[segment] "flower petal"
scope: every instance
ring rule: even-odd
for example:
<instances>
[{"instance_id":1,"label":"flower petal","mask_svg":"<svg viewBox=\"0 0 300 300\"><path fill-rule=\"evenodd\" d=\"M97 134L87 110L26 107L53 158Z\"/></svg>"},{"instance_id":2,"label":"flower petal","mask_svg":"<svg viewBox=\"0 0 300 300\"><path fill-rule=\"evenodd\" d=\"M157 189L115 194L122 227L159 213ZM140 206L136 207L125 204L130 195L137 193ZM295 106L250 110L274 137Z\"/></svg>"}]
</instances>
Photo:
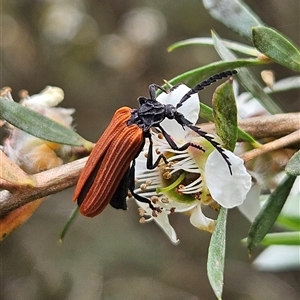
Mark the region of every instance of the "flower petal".
<instances>
[{"instance_id":1,"label":"flower petal","mask_svg":"<svg viewBox=\"0 0 300 300\"><path fill-rule=\"evenodd\" d=\"M27 99L22 102L26 107L33 108L37 105L39 106L52 107L53 107L59 104L64 98L64 93L62 89L57 87L47 86L45 89L38 94L34 95Z\"/></svg>"},{"instance_id":2,"label":"flower petal","mask_svg":"<svg viewBox=\"0 0 300 300\"><path fill-rule=\"evenodd\" d=\"M224 150L224 152L228 157L231 164L232 175L230 175L227 163L225 161L218 151L214 150L209 156L205 168L205 179L210 192L213 199L225 208L231 208L242 204L245 199L247 194L251 187L251 176L246 170L244 165L244 161L228 150Z\"/></svg>"},{"instance_id":3,"label":"flower petal","mask_svg":"<svg viewBox=\"0 0 300 300\"><path fill-rule=\"evenodd\" d=\"M147 159L146 159L144 151L141 151L137 158L136 157L135 164L135 176L137 177L142 174L146 172L147 170L146 165Z\"/></svg>"},{"instance_id":4,"label":"flower petal","mask_svg":"<svg viewBox=\"0 0 300 300\"><path fill-rule=\"evenodd\" d=\"M168 216L169 214L168 212L164 211L160 213L159 212L158 216L153 218L154 220L157 224L167 235L173 244L178 244L179 242L179 238L178 240L177 235L173 227L170 225Z\"/></svg>"},{"instance_id":5,"label":"flower petal","mask_svg":"<svg viewBox=\"0 0 300 300\"><path fill-rule=\"evenodd\" d=\"M247 195L245 200L238 208L247 219L252 223L259 212L261 208L260 200L259 198L261 190L260 184L256 183L251 188Z\"/></svg>"},{"instance_id":6,"label":"flower petal","mask_svg":"<svg viewBox=\"0 0 300 300\"><path fill-rule=\"evenodd\" d=\"M147 218L146 221L154 220L157 225L164 231L174 245L179 243L179 238L178 240L177 235L174 229L170 224L168 216L170 213L170 211L167 211L163 210L162 212L158 213L156 217L152 217L152 211L149 207L149 205L145 203L136 200L137 205L141 207L146 212L145 215L151 216L148 220Z\"/></svg>"},{"instance_id":7,"label":"flower petal","mask_svg":"<svg viewBox=\"0 0 300 300\"><path fill-rule=\"evenodd\" d=\"M188 104L181 106L178 110L178 112L182 113L186 118L195 125L199 117L200 108L200 104L198 94L194 94L187 100ZM156 99L163 104L171 104L175 106L181 99L190 89L190 88L183 84L181 84L169 93L161 93ZM176 137L176 140L180 140L184 138L186 134L181 125L176 122L172 120L165 119L161 124L162 126L171 136Z\"/></svg>"},{"instance_id":8,"label":"flower petal","mask_svg":"<svg viewBox=\"0 0 300 300\"><path fill-rule=\"evenodd\" d=\"M204 215L202 211L201 206L199 203L192 211L190 219L191 224L197 228L201 230L210 231L208 232L213 232L215 225L215 220L209 218Z\"/></svg>"}]
</instances>

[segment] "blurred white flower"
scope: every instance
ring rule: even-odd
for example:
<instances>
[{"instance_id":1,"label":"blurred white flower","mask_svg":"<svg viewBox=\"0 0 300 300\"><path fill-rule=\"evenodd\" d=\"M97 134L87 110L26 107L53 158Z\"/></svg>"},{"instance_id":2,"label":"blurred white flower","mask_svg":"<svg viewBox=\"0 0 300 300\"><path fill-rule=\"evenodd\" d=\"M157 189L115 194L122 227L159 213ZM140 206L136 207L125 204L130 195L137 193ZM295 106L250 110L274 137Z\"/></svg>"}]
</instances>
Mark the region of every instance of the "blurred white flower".
<instances>
[{"instance_id":1,"label":"blurred white flower","mask_svg":"<svg viewBox=\"0 0 300 300\"><path fill-rule=\"evenodd\" d=\"M48 107L53 107L58 105L64 98L64 93L62 89L57 87L48 86L38 94L30 96L27 95L22 101L21 104L25 106L34 110L35 110L35 108L39 106Z\"/></svg>"},{"instance_id":2,"label":"blurred white flower","mask_svg":"<svg viewBox=\"0 0 300 300\"><path fill-rule=\"evenodd\" d=\"M27 133L9 124L9 136L4 141L3 150L10 159L13 162L19 165L23 170L29 174L37 173L61 165L69 160L72 154L72 147L67 145L63 145L38 138ZM22 105L43 115L67 127L71 128L71 124L73 120L72 115L75 109L67 109L58 107L54 107L62 101L64 97L64 93L61 88L48 86L42 91L36 95L29 96L27 91L23 91L23 98L21 102ZM9 91L6 98L11 101L13 100Z\"/></svg>"},{"instance_id":3,"label":"blurred white flower","mask_svg":"<svg viewBox=\"0 0 300 300\"><path fill-rule=\"evenodd\" d=\"M9 133L8 137L3 141L3 151L8 156L11 161L21 167L26 173L33 174L59 166L65 162L69 162L73 156L72 147L41 139L31 135L4 121ZM37 95L29 96L27 91L23 90L21 94L21 105L25 106L29 109L33 110L69 128L73 120L72 115L75 109L66 109L55 106L63 100L64 96L63 90L57 87L48 86ZM43 202L44 198L41 198L28 203L12 211L0 220L0 241L10 234L14 230L25 222ZM11 91L8 87L1 90L1 96L5 97L7 101L14 101L11 95ZM35 126L39 127L38 122Z\"/></svg>"},{"instance_id":4,"label":"blurred white flower","mask_svg":"<svg viewBox=\"0 0 300 300\"><path fill-rule=\"evenodd\" d=\"M158 10L152 8L146 7L141 7L132 10L124 16L122 27L122 31L124 32L124 36L126 37L137 45L142 46L150 46L154 44L165 35L167 27L165 16Z\"/></svg>"},{"instance_id":5,"label":"blurred white flower","mask_svg":"<svg viewBox=\"0 0 300 300\"><path fill-rule=\"evenodd\" d=\"M261 271L266 271L270 272L279 271L295 270L299 270L300 264L300 246L294 245L272 245L266 249L257 257L253 263L256 268Z\"/></svg>"}]
</instances>

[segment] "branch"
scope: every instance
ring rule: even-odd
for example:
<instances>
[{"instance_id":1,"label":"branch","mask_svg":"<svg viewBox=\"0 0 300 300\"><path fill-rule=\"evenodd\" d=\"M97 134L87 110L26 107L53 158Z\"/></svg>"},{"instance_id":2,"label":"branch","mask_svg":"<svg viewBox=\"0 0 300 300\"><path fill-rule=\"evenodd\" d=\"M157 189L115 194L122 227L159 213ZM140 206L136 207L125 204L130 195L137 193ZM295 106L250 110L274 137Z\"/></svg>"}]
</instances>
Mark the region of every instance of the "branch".
<instances>
[{"instance_id":1,"label":"branch","mask_svg":"<svg viewBox=\"0 0 300 300\"><path fill-rule=\"evenodd\" d=\"M265 144L258 148L248 151L239 156L245 161L245 163L263 154L289 146L293 144L298 143L300 142L300 129L286 136L281 138Z\"/></svg>"},{"instance_id":2,"label":"branch","mask_svg":"<svg viewBox=\"0 0 300 300\"><path fill-rule=\"evenodd\" d=\"M2 217L11 211L28 203L34 200L53 194L57 193L70 187L75 185L78 179L79 175L85 164L87 160L87 157L80 159L75 161L40 173L33 175L32 176L36 184L32 187L18 187L17 192L12 193L7 190L0 191L0 217Z\"/></svg>"},{"instance_id":3,"label":"branch","mask_svg":"<svg viewBox=\"0 0 300 300\"><path fill-rule=\"evenodd\" d=\"M285 136L299 129L300 129L300 113L288 113L284 114L279 114L267 116L262 116L243 119L238 121L238 126L243 130L249 134L256 139L260 139L265 138L272 137L276 138ZM204 123L200 125L201 129L210 133L215 132L215 125L212 123Z\"/></svg>"}]
</instances>

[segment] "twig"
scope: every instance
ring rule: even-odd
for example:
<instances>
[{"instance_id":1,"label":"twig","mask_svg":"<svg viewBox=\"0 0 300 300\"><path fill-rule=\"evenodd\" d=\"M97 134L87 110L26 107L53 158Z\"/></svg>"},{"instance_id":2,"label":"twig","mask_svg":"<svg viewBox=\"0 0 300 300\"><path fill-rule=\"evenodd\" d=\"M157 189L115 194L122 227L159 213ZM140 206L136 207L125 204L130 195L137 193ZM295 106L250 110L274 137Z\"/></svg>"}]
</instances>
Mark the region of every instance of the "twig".
<instances>
[{"instance_id":1,"label":"twig","mask_svg":"<svg viewBox=\"0 0 300 300\"><path fill-rule=\"evenodd\" d=\"M244 153L240 156L245 162L245 163L263 154L276 150L286 147L295 143L300 142L300 129L286 136L268 143L263 145L260 147Z\"/></svg>"},{"instance_id":2,"label":"twig","mask_svg":"<svg viewBox=\"0 0 300 300\"><path fill-rule=\"evenodd\" d=\"M32 176L36 183L34 187L23 187L19 188L14 194L6 190L1 191L0 196L0 217L4 216L11 211L25 204L37 199L53 194L57 193L67 188L75 185L78 179L79 175L85 164L88 158L86 157L64 165L36 174Z\"/></svg>"},{"instance_id":3,"label":"twig","mask_svg":"<svg viewBox=\"0 0 300 300\"><path fill-rule=\"evenodd\" d=\"M300 129L300 113L288 113L284 114L279 114L273 115L248 118L239 120L238 126L253 137L257 139L272 137L277 138L285 136L299 129ZM215 127L213 123L203 123L199 125L201 129L210 133L215 132Z\"/></svg>"}]
</instances>

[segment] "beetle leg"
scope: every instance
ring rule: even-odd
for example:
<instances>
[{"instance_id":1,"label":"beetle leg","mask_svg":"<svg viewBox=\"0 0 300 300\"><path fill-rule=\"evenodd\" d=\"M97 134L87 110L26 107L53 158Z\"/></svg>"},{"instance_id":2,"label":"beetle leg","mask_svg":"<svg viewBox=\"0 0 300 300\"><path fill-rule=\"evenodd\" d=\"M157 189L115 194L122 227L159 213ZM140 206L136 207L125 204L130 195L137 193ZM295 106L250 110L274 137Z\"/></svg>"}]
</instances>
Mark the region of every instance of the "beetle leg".
<instances>
[{"instance_id":1,"label":"beetle leg","mask_svg":"<svg viewBox=\"0 0 300 300\"><path fill-rule=\"evenodd\" d=\"M158 126L166 140L170 146L173 150L182 151L186 150L188 147L192 147L202 151L205 152L205 149L201 147L202 146L190 142L186 143L183 145L179 147L173 140L169 134L159 125L160 126ZM184 124L179 124L182 125Z\"/></svg>"},{"instance_id":2,"label":"beetle leg","mask_svg":"<svg viewBox=\"0 0 300 300\"><path fill-rule=\"evenodd\" d=\"M156 90L158 89L167 94L168 94L168 91L166 90L162 87L156 84L153 84L149 85L149 91L150 99L152 100L156 100Z\"/></svg>"},{"instance_id":3,"label":"beetle leg","mask_svg":"<svg viewBox=\"0 0 300 300\"><path fill-rule=\"evenodd\" d=\"M139 195L134 192L135 186L135 160L133 160L129 171L129 177L128 188L134 198L139 201L145 203L149 204L149 206L152 210L156 210L156 209L148 198L144 197Z\"/></svg>"},{"instance_id":4,"label":"beetle leg","mask_svg":"<svg viewBox=\"0 0 300 300\"><path fill-rule=\"evenodd\" d=\"M154 163L153 162L153 143L152 138L150 132L148 133L150 134L145 135L149 140L149 146L147 160L147 164L146 162L147 169L151 170L157 167L160 162L161 159L163 159L166 165L168 162L166 158L163 154L160 154Z\"/></svg>"}]
</instances>

